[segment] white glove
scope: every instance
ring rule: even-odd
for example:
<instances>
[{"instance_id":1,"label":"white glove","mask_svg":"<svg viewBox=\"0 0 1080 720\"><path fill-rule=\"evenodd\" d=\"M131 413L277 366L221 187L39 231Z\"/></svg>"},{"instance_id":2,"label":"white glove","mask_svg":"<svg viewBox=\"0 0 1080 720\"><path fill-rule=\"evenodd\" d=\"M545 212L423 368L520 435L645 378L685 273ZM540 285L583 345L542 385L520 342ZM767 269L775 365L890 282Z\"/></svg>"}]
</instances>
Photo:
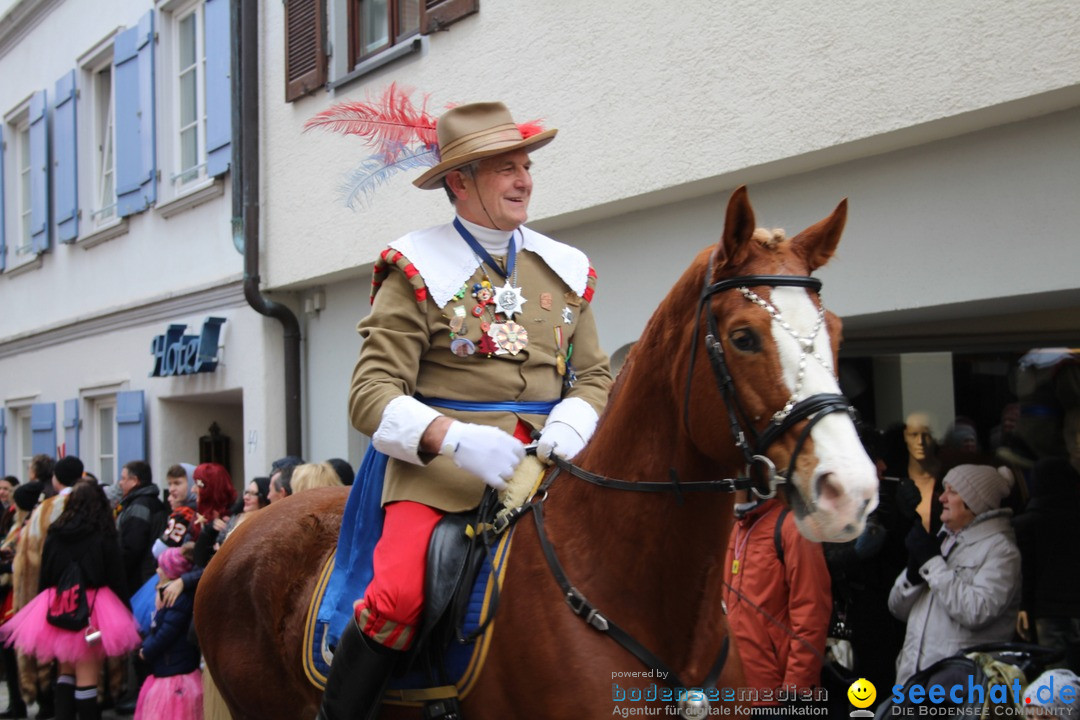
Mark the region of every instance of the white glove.
<instances>
[{"instance_id":1,"label":"white glove","mask_svg":"<svg viewBox=\"0 0 1080 720\"><path fill-rule=\"evenodd\" d=\"M506 489L506 483L524 457L524 445L512 435L494 427L455 421L449 427L444 438L440 454L451 458L458 467L481 478L486 484L497 490Z\"/></svg>"},{"instance_id":2,"label":"white glove","mask_svg":"<svg viewBox=\"0 0 1080 720\"><path fill-rule=\"evenodd\" d=\"M537 446L537 456L543 460L549 460L552 454L568 461L579 454L586 444L584 440L573 427L566 423L560 421L548 422L542 430Z\"/></svg>"}]
</instances>

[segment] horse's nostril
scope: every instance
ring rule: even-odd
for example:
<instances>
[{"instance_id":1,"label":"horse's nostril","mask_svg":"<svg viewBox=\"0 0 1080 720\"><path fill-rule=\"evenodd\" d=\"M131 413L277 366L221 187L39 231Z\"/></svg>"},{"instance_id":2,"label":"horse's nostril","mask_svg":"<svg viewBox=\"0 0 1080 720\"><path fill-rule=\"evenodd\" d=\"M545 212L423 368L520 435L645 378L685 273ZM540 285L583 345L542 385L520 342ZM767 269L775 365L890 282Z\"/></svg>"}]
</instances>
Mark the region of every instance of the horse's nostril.
<instances>
[{"instance_id":1,"label":"horse's nostril","mask_svg":"<svg viewBox=\"0 0 1080 720\"><path fill-rule=\"evenodd\" d=\"M815 490L818 501L835 501L843 495L843 491L833 482L831 473L824 473L817 478Z\"/></svg>"}]
</instances>

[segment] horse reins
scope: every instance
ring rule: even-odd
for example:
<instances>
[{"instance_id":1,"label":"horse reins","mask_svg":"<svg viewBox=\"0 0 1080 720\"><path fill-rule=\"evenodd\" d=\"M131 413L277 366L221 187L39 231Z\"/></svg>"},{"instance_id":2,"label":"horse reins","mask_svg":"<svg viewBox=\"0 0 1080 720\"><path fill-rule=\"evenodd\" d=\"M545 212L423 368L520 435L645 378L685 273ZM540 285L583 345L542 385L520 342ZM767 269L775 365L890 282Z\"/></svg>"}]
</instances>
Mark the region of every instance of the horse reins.
<instances>
[{"instance_id":1,"label":"horse reins","mask_svg":"<svg viewBox=\"0 0 1080 720\"><path fill-rule=\"evenodd\" d=\"M545 530L543 506L548 490L561 470L599 487L638 492L674 492L681 503L683 491L730 492L749 489L762 500L774 497L778 483L790 483L798 457L814 425L832 412L852 412L851 402L842 394L820 393L801 399L797 398L797 389L783 409L775 414L766 428L760 434L749 421L739 401L733 377L728 369L715 314L710 309L706 316L708 328L705 337L705 346L717 385L723 397L733 438L746 460L745 476L681 483L675 470L671 468L669 482L634 482L598 475L556 456L551 457L555 467L544 480L531 502L504 515L494 529L497 533L531 510L533 514L539 541L549 567L572 612L595 630L609 636L648 667L672 689L687 689L675 673L658 657L600 611L569 580ZM709 283L716 256L715 250L710 259L696 314L695 326L700 326L705 306L713 295L729 289L740 289L748 299L765 308L778 322L780 314L746 288L753 286L785 287L805 287L820 293L821 281L807 276L747 275ZM800 433L785 474L778 476L774 465L764 453L779 438L800 422L809 419ZM703 683L694 689L711 690L715 688L729 652L729 636L725 635L719 655ZM691 385L699 335L694 332L684 400L684 425L688 433ZM709 704L703 695L698 698L680 698L681 713L686 717L697 717ZM752 471L755 466L763 467L767 476L768 487L763 491L755 484ZM743 426L748 428L754 439L753 446L748 441ZM797 341L805 341L788 328Z\"/></svg>"}]
</instances>

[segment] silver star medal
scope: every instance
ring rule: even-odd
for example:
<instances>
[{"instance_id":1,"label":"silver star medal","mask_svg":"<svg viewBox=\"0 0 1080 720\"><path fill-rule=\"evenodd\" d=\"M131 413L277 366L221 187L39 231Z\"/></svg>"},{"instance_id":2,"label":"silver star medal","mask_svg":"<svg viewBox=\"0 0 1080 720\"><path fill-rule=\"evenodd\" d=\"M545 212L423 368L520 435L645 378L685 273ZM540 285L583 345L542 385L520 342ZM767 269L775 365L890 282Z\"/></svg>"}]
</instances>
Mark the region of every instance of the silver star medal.
<instances>
[{"instance_id":1,"label":"silver star medal","mask_svg":"<svg viewBox=\"0 0 1080 720\"><path fill-rule=\"evenodd\" d=\"M564 307L562 314L562 318L565 324L573 324L573 313L569 307Z\"/></svg>"},{"instance_id":2,"label":"silver star medal","mask_svg":"<svg viewBox=\"0 0 1080 720\"><path fill-rule=\"evenodd\" d=\"M512 318L515 313L523 313L522 306L527 300L523 297L520 289L510 285L509 281L502 287L495 290L495 304L498 312L504 313L508 320Z\"/></svg>"}]
</instances>

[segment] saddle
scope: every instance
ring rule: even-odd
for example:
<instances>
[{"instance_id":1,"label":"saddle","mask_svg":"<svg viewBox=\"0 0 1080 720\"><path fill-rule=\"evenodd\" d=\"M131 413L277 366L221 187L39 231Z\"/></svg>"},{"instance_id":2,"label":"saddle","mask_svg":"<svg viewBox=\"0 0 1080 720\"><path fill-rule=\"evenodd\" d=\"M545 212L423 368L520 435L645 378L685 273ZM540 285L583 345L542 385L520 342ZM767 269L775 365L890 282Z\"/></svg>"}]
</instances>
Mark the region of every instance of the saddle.
<instances>
[{"instance_id":1,"label":"saddle","mask_svg":"<svg viewBox=\"0 0 1080 720\"><path fill-rule=\"evenodd\" d=\"M437 524L429 544L425 582L425 606L416 638L404 660L401 671L392 679L383 700L392 704L425 705L425 718L451 718L456 710L456 700L471 691L483 666L513 532L512 519L518 515L512 509L524 504L543 477L543 467L535 457L527 458L501 499L494 491L487 491L478 509L447 515ZM324 567L309 608L304 647L304 670L312 684L322 689L329 671L331 646L338 635L331 632L334 605L342 605L342 599L360 597L364 588L353 583L341 584L333 594L326 589L339 576L334 554Z\"/></svg>"}]
</instances>

